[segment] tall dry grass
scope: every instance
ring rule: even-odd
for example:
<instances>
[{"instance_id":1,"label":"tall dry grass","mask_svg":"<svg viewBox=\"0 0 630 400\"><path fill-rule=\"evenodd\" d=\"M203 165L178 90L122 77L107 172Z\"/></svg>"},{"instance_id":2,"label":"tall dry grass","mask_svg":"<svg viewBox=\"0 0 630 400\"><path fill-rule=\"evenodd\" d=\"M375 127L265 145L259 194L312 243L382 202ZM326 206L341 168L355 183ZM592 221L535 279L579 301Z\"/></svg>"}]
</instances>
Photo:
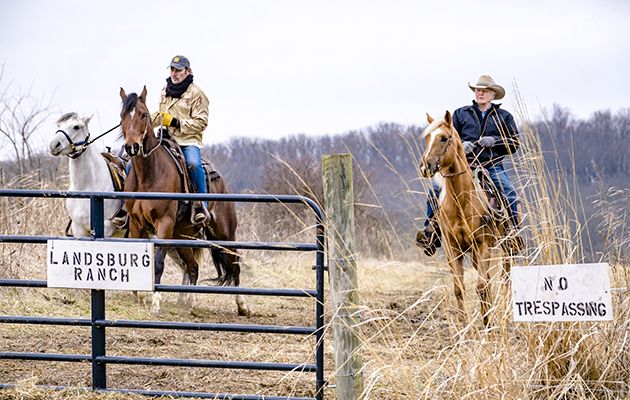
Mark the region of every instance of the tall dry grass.
<instances>
[{"instance_id":1,"label":"tall dry grass","mask_svg":"<svg viewBox=\"0 0 630 400\"><path fill-rule=\"evenodd\" d=\"M630 244L628 236L626 192L608 191L598 200L598 209L605 217L601 230L608 233L608 248L599 259L610 262L615 318L613 322L516 324L512 320L508 298L494 297L492 329L483 329L474 290L466 291L466 306L471 319L465 327L454 322L451 276L442 253L429 260L418 252L409 237L400 233L379 205L377 192L370 184L370 173L359 168L354 174L363 189L373 196L369 204L357 204L357 209L370 209L369 218L357 218L357 231L364 246L358 254L360 312L356 332L360 339L364 382L363 399L617 399L630 397L630 270L620 250ZM538 133L529 127L526 107L519 103L522 147L510 162L515 166L511 171L521 198L520 208L524 214L525 253L515 261L521 265L577 263L585 259L585 251L581 246L584 231L578 222L582 207L575 192L577 186L545 165ZM281 241L305 241L314 238L314 217L303 206L239 205L239 238L246 240ZM12 234L58 234L66 222L63 201L14 199L2 198L0 202L0 231ZM244 251L244 285L275 287L280 280L290 286L305 286L304 282L312 283L312 278L306 278L302 266L310 264L311 259ZM45 279L45 258L26 245L1 245L0 250L0 277ZM318 186L309 182L319 178L312 168L286 165L286 186L276 188L321 199ZM80 396L40 392L26 380L18 391L0 391L0 398L74 398ZM52 188L33 177L24 177L10 185L35 188ZM2 290L2 297L15 296L13 302L28 302L28 297L16 291ZM474 288L475 273L467 268L465 278L466 288ZM275 316L283 311L266 309L257 302L258 312ZM327 363L326 377L334 384L334 367ZM90 394L83 398L108 398L104 395ZM496 278L492 284L497 295L500 283ZM331 356L330 339L327 335L327 357ZM409 143L410 151L417 150L418 143ZM336 311L327 309L328 321ZM333 390L327 389L327 398L334 397ZM413 190L401 176L401 184ZM382 246L372 253L369 246Z\"/></svg>"},{"instance_id":2,"label":"tall dry grass","mask_svg":"<svg viewBox=\"0 0 630 400\"><path fill-rule=\"evenodd\" d=\"M398 279L385 264L377 268L379 278L374 278L365 270L361 280L360 298L365 302L361 323L356 327L362 341L361 351L366 361L364 369L365 383L364 399L450 399L454 398L513 399L616 399L630 397L630 324L629 267L619 256L630 243L626 225L627 211L622 195L617 191L600 202L600 210L606 217L602 230L610 234L608 253L601 255L601 261L610 261L615 319L611 322L542 323L530 324L514 323L506 305L511 299L497 296L494 305L495 319L493 328L482 329L473 282L475 273L467 270L467 307L472 318L469 324L463 328L454 323L451 302L452 280L443 257L428 263L444 275L433 284L405 274ZM581 247L583 230L578 222L582 207L575 192L578 188L564 176L552 176L544 161L538 133L531 129L524 104L519 103L518 112L522 122L521 149L511 159L517 190L521 195L520 209L524 214L524 234L527 245L524 254L515 260L516 265L537 265L579 263L585 259L585 250ZM365 279L382 279L386 274L388 287L408 287L409 294L392 305L373 301L377 296ZM495 291L498 296L500 283L495 279ZM431 189L426 181L425 192Z\"/></svg>"}]
</instances>

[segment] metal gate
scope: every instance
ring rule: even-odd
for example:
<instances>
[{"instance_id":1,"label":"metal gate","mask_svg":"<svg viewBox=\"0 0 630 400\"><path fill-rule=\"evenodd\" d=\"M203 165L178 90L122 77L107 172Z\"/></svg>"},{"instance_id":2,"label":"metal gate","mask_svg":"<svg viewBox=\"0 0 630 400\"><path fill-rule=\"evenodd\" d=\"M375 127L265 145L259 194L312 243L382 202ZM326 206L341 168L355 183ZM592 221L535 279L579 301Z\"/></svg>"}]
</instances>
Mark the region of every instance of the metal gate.
<instances>
[{"instance_id":1,"label":"metal gate","mask_svg":"<svg viewBox=\"0 0 630 400\"><path fill-rule=\"evenodd\" d=\"M32 352L7 352L0 350L0 359L76 362L92 362L92 390L111 391L157 396L167 395L171 396L242 400L301 399L323 399L324 375L323 333L324 293L324 237L323 214L318 205L310 198L294 195L220 194L189 194L110 192L78 192L43 190L0 189L0 197L12 197L89 198L91 206L91 226L92 234L90 238L77 238L34 236L0 235L0 243L24 243L45 244L49 240L102 240L104 233L104 218L103 211L104 199L164 199L224 201L261 203L304 204L314 211L316 219L316 237L313 243L213 241L193 240L121 239L107 238L108 241L149 241L158 246L189 247L209 247L216 246L240 249L258 249L262 250L315 252L316 287L312 289L282 289L162 285L155 285L155 292L172 292L234 294L265 296L305 297L315 300L314 326L286 326L243 324L205 323L123 320L107 320L105 314L105 294L103 290L91 290L91 319L17 316L0 316L0 323L75 326L91 326L92 354L59 354ZM281 363L189 359L107 356L106 351L106 327L193 330L301 335L311 335L315 341L315 363L289 364ZM219 368L282 371L295 371L315 373L315 397L280 397L253 395L239 395L222 393L206 393L107 388L107 364L119 364ZM48 287L46 281L0 279L0 286L42 288ZM0 383L0 388L13 387L12 383ZM49 387L56 390L64 387Z\"/></svg>"}]
</instances>

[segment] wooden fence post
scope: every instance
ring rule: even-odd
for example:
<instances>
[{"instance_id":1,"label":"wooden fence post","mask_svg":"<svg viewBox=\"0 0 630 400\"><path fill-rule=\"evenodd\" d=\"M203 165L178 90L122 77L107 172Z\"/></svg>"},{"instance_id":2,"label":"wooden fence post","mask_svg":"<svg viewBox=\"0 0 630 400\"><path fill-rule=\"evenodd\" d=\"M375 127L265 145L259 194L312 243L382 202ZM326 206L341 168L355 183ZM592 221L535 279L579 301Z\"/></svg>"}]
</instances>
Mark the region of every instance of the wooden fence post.
<instances>
[{"instance_id":1,"label":"wooden fence post","mask_svg":"<svg viewBox=\"0 0 630 400\"><path fill-rule=\"evenodd\" d=\"M358 400L363 391L362 362L359 352L360 343L355 331L358 320L357 312L359 304L357 288L357 270L355 254L354 200L352 178L352 158L350 154L325 155L322 159L325 211L327 218L328 258L331 309L333 313L332 324L333 340L336 369L336 391L338 400Z\"/></svg>"}]
</instances>

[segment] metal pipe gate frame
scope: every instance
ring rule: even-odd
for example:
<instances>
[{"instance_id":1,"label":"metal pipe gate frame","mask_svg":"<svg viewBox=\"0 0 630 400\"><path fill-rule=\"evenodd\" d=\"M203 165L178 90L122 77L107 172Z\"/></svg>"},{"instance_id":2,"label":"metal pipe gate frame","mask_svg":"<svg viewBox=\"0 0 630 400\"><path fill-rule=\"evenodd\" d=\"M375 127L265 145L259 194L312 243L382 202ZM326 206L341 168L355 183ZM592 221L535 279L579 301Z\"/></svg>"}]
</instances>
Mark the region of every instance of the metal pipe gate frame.
<instances>
[{"instance_id":1,"label":"metal pipe gate frame","mask_svg":"<svg viewBox=\"0 0 630 400\"><path fill-rule=\"evenodd\" d=\"M107 238L108 241L128 241L151 242L158 246L189 247L209 247L216 246L242 249L316 252L316 290L162 285L155 285L155 291L170 292L233 294L315 298L315 327L209 323L109 320L105 317L105 290L91 289L91 319L8 316L0 316L0 323L61 325L72 326L91 326L92 355L13 352L0 352L0 359L78 362L92 362L92 389L98 391L108 391L156 396L200 397L204 398L242 400L305 400L310 399L323 400L324 376L324 348L323 344L324 328L324 244L325 236L322 211L315 201L306 197L295 195L223 194L191 194L111 192L81 192L46 190L0 189L0 197L61 198L80 198L91 199L91 238L76 238L33 236L0 235L0 243L45 243L49 240L79 240L92 241L104 239L104 199L170 199L292 204L301 203L310 207L316 215L316 243L253 242L190 240L124 239ZM193 330L313 335L315 339L315 364L293 364L232 361L106 356L106 327ZM316 372L316 397L278 397L240 394L155 391L130 389L107 389L106 378L106 364L126 364L286 371ZM0 279L0 286L42 288L48 287L46 281ZM0 389L14 387L14 384L0 382ZM50 389L65 389L57 386L41 386Z\"/></svg>"}]
</instances>

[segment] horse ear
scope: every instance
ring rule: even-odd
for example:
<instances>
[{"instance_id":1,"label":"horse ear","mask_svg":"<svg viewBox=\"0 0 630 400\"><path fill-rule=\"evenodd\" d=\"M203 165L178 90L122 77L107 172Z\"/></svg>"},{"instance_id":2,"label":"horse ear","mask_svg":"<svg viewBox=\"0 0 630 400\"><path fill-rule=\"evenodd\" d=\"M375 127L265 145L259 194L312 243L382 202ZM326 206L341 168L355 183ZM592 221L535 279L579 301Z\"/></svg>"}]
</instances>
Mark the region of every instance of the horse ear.
<instances>
[{"instance_id":1,"label":"horse ear","mask_svg":"<svg viewBox=\"0 0 630 400\"><path fill-rule=\"evenodd\" d=\"M119 92L120 96L123 101L125 100L127 96L125 90L121 87Z\"/></svg>"},{"instance_id":2,"label":"horse ear","mask_svg":"<svg viewBox=\"0 0 630 400\"><path fill-rule=\"evenodd\" d=\"M89 116L83 118L83 120L86 126L87 125L88 125L93 116L93 114Z\"/></svg>"},{"instance_id":3,"label":"horse ear","mask_svg":"<svg viewBox=\"0 0 630 400\"><path fill-rule=\"evenodd\" d=\"M146 99L147 93L146 85L145 84L141 93L140 98L144 103L146 103Z\"/></svg>"},{"instance_id":4,"label":"horse ear","mask_svg":"<svg viewBox=\"0 0 630 400\"><path fill-rule=\"evenodd\" d=\"M426 112L427 122L430 124L435 120L427 113Z\"/></svg>"},{"instance_id":5,"label":"horse ear","mask_svg":"<svg viewBox=\"0 0 630 400\"><path fill-rule=\"evenodd\" d=\"M446 124L451 125L452 123L451 113L447 110L445 113L444 119Z\"/></svg>"}]
</instances>

